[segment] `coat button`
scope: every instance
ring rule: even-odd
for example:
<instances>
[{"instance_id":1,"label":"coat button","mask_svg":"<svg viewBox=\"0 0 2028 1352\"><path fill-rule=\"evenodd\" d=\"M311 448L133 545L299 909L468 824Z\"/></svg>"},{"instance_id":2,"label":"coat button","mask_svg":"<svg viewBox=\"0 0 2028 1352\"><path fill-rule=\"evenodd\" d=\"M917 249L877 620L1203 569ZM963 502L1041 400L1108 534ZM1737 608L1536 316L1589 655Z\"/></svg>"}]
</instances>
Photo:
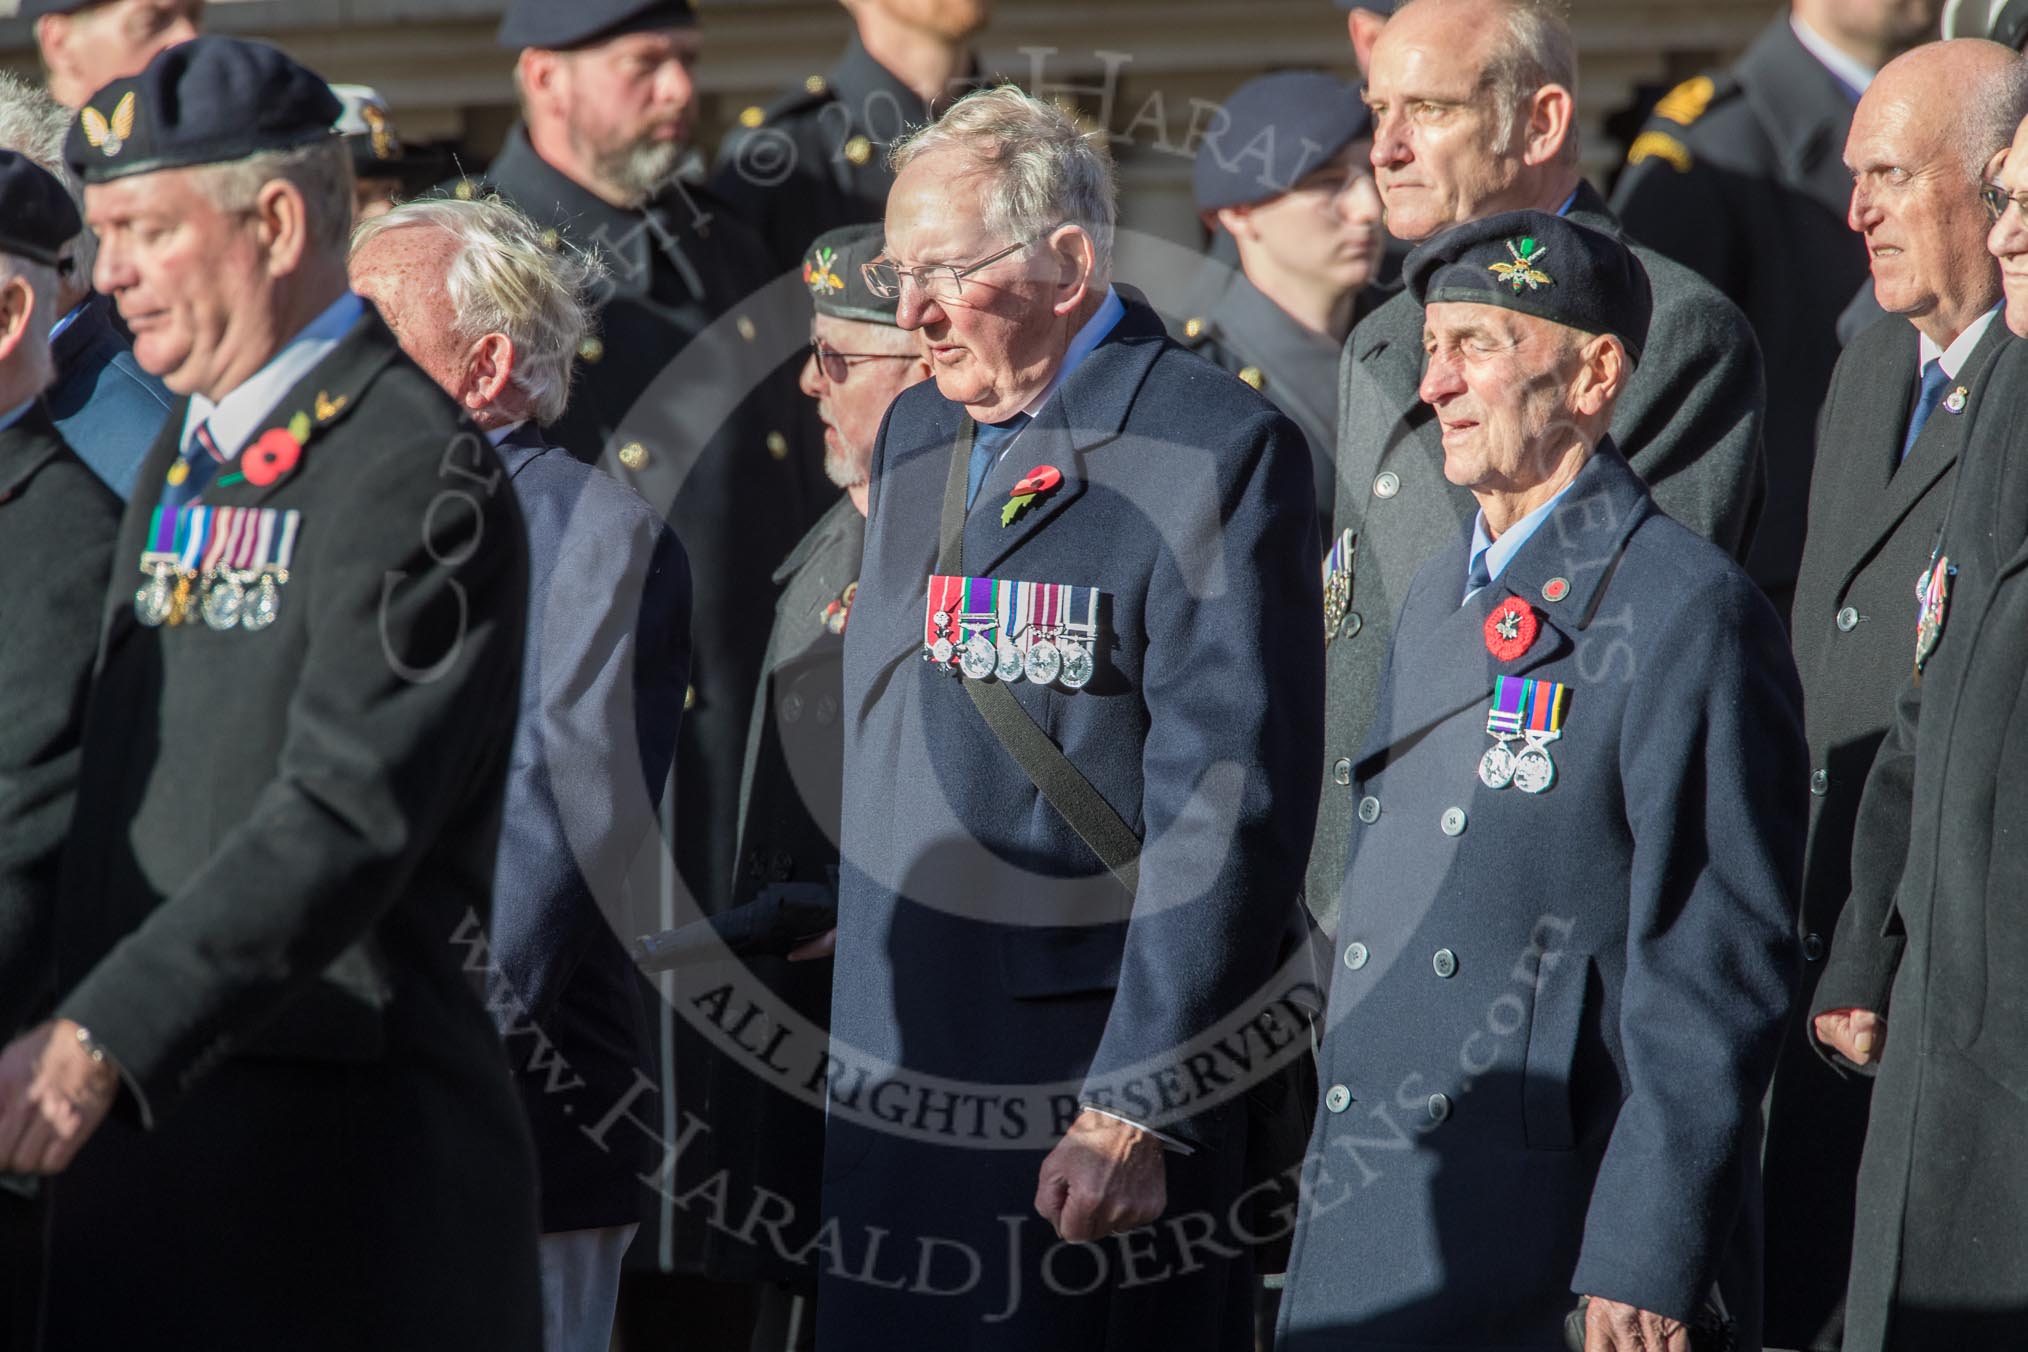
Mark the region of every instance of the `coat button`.
<instances>
[{"instance_id":1,"label":"coat button","mask_svg":"<svg viewBox=\"0 0 2028 1352\"><path fill-rule=\"evenodd\" d=\"M630 441L618 449L616 454L619 461L626 469L638 471L643 468L648 460L648 453L640 441Z\"/></svg>"},{"instance_id":2,"label":"coat button","mask_svg":"<svg viewBox=\"0 0 2028 1352\"><path fill-rule=\"evenodd\" d=\"M1373 492L1375 496L1384 499L1391 498L1397 494L1400 488L1399 477L1393 471L1386 471L1379 474L1374 481Z\"/></svg>"},{"instance_id":3,"label":"coat button","mask_svg":"<svg viewBox=\"0 0 2028 1352\"><path fill-rule=\"evenodd\" d=\"M1341 1084L1334 1084L1327 1091L1324 1101L1326 1108L1333 1113L1341 1113L1349 1107L1352 1101L1352 1097L1348 1088Z\"/></svg>"},{"instance_id":4,"label":"coat button","mask_svg":"<svg viewBox=\"0 0 2028 1352\"><path fill-rule=\"evenodd\" d=\"M1440 820L1440 828L1445 835L1455 837L1463 834L1467 824L1467 815L1463 809L1455 806L1444 811Z\"/></svg>"},{"instance_id":5,"label":"coat button","mask_svg":"<svg viewBox=\"0 0 2028 1352\"><path fill-rule=\"evenodd\" d=\"M1340 757L1335 762L1333 768L1333 779L1339 786L1349 786L1351 779L1351 763L1349 757Z\"/></svg>"},{"instance_id":6,"label":"coat button","mask_svg":"<svg viewBox=\"0 0 2028 1352\"><path fill-rule=\"evenodd\" d=\"M1825 944L1821 935L1815 932L1810 932L1805 937L1803 943L1803 953L1806 961L1813 962L1819 961L1823 958L1825 950Z\"/></svg>"},{"instance_id":7,"label":"coat button","mask_svg":"<svg viewBox=\"0 0 2028 1352\"><path fill-rule=\"evenodd\" d=\"M1348 639L1357 635L1363 626L1363 620L1360 614L1356 612L1348 612L1341 623L1338 637Z\"/></svg>"},{"instance_id":8,"label":"coat button","mask_svg":"<svg viewBox=\"0 0 2028 1352\"><path fill-rule=\"evenodd\" d=\"M587 336L578 344L578 356L587 363L596 365L603 359L604 347L602 340L594 336Z\"/></svg>"},{"instance_id":9,"label":"coat button","mask_svg":"<svg viewBox=\"0 0 2028 1352\"><path fill-rule=\"evenodd\" d=\"M1347 946L1344 956L1344 961L1349 970L1361 970L1368 962L1370 955L1367 946L1360 942L1354 942Z\"/></svg>"},{"instance_id":10,"label":"coat button","mask_svg":"<svg viewBox=\"0 0 2028 1352\"><path fill-rule=\"evenodd\" d=\"M765 446L771 458L777 461L785 460L789 451L789 445L786 437L780 431L770 431L765 438Z\"/></svg>"},{"instance_id":11,"label":"coat button","mask_svg":"<svg viewBox=\"0 0 2028 1352\"><path fill-rule=\"evenodd\" d=\"M685 712L696 709L698 699L697 689L694 684L686 687L683 705Z\"/></svg>"},{"instance_id":12,"label":"coat button","mask_svg":"<svg viewBox=\"0 0 2028 1352\"><path fill-rule=\"evenodd\" d=\"M1860 621L1859 613L1852 606L1846 606L1837 612L1835 619L1836 626L1842 632L1849 632L1855 628Z\"/></svg>"},{"instance_id":13,"label":"coat button","mask_svg":"<svg viewBox=\"0 0 2028 1352\"><path fill-rule=\"evenodd\" d=\"M819 698L815 713L819 725L828 726L836 720L839 711L837 698L827 692Z\"/></svg>"},{"instance_id":14,"label":"coat button","mask_svg":"<svg viewBox=\"0 0 2028 1352\"><path fill-rule=\"evenodd\" d=\"M846 159L855 167L867 165L872 156L872 148L870 140L863 135L853 135L844 145L843 152Z\"/></svg>"},{"instance_id":15,"label":"coat button","mask_svg":"<svg viewBox=\"0 0 2028 1352\"><path fill-rule=\"evenodd\" d=\"M1446 1120L1450 1114L1452 1105L1448 1097L1442 1093L1437 1093L1430 1096L1427 1102L1427 1109L1430 1119L1434 1122L1440 1123Z\"/></svg>"},{"instance_id":16,"label":"coat button","mask_svg":"<svg viewBox=\"0 0 2028 1352\"><path fill-rule=\"evenodd\" d=\"M1829 777L1826 770L1818 769L1812 773L1810 781L1810 789L1812 794L1816 796L1824 796L1828 793Z\"/></svg>"},{"instance_id":17,"label":"coat button","mask_svg":"<svg viewBox=\"0 0 2028 1352\"><path fill-rule=\"evenodd\" d=\"M1432 961L1433 970L1438 977L1446 979L1451 978L1457 972L1457 960L1453 951L1447 948L1441 948L1433 954Z\"/></svg>"},{"instance_id":18,"label":"coat button","mask_svg":"<svg viewBox=\"0 0 2028 1352\"><path fill-rule=\"evenodd\" d=\"M1377 797L1368 796L1361 799L1358 805L1357 812L1358 817L1361 822L1370 825L1376 822L1381 813L1381 806Z\"/></svg>"},{"instance_id":19,"label":"coat button","mask_svg":"<svg viewBox=\"0 0 2028 1352\"><path fill-rule=\"evenodd\" d=\"M793 723L799 720L803 709L803 699L799 693L791 691L781 700L779 708L781 718L786 723Z\"/></svg>"}]
</instances>

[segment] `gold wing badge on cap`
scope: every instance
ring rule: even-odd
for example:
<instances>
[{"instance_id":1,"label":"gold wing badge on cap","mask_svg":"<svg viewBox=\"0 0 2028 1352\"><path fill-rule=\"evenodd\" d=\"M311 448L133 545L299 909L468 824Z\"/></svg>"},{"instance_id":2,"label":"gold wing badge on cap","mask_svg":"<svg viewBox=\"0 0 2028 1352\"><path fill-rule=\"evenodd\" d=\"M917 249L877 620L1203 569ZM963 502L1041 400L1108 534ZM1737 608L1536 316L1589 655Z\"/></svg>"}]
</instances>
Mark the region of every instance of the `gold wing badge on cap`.
<instances>
[{"instance_id":1,"label":"gold wing badge on cap","mask_svg":"<svg viewBox=\"0 0 2028 1352\"><path fill-rule=\"evenodd\" d=\"M135 91L129 90L117 103L109 119L95 108L87 106L80 112L80 122L88 143L110 158L117 155L133 132L137 108Z\"/></svg>"}]
</instances>

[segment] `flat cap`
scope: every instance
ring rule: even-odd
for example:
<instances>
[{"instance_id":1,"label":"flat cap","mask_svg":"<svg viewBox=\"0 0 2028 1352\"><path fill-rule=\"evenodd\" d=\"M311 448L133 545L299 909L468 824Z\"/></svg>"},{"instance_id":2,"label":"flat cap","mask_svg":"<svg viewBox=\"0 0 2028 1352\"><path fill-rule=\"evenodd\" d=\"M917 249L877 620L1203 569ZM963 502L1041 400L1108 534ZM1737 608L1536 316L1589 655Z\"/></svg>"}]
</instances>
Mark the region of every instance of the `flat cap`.
<instances>
[{"instance_id":1,"label":"flat cap","mask_svg":"<svg viewBox=\"0 0 2028 1352\"><path fill-rule=\"evenodd\" d=\"M1403 275L1408 291L1419 304L1464 303L1497 306L1597 334L1619 337L1632 360L1637 362L1645 341L1653 307L1651 286L1644 266L1624 242L1612 235L1545 212L1532 210L1503 213L1454 226L1419 245L1405 260Z\"/></svg>"},{"instance_id":2,"label":"flat cap","mask_svg":"<svg viewBox=\"0 0 2028 1352\"><path fill-rule=\"evenodd\" d=\"M140 74L111 82L92 97L69 130L64 158L84 184L99 183L134 174L238 160L257 153L292 148L328 138L343 106L324 80L274 47L230 37L201 37L161 51Z\"/></svg>"},{"instance_id":3,"label":"flat cap","mask_svg":"<svg viewBox=\"0 0 2028 1352\"><path fill-rule=\"evenodd\" d=\"M1198 210L1205 211L1263 201L1287 193L1300 179L1334 159L1350 142L1372 134L1372 118L1356 87L1320 71L1286 71L1259 77L1241 86L1223 105L1225 121L1199 144L1192 183Z\"/></svg>"},{"instance_id":4,"label":"flat cap","mask_svg":"<svg viewBox=\"0 0 2028 1352\"><path fill-rule=\"evenodd\" d=\"M509 49L535 48L565 50L635 32L692 25L697 21L688 0L510 0L497 32L497 43Z\"/></svg>"},{"instance_id":5,"label":"flat cap","mask_svg":"<svg viewBox=\"0 0 2028 1352\"><path fill-rule=\"evenodd\" d=\"M869 290L861 273L861 265L879 256L884 247L884 229L879 223L842 226L819 235L803 253L802 276L818 313L845 319L892 325L897 323L898 296L884 299Z\"/></svg>"},{"instance_id":6,"label":"flat cap","mask_svg":"<svg viewBox=\"0 0 2028 1352\"><path fill-rule=\"evenodd\" d=\"M0 150L0 252L50 266L58 264L62 250L82 231L82 223L72 198L57 178L25 156L9 150Z\"/></svg>"}]
</instances>

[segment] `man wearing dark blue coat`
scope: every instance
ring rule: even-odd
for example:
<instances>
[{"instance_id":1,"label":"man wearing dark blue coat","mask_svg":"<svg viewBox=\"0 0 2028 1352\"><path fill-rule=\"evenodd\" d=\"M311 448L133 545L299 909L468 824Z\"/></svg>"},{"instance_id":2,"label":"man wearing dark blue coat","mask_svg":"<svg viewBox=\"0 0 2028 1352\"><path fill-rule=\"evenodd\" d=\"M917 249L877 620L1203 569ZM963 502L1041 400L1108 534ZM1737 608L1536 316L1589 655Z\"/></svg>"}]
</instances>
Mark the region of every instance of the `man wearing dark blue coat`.
<instances>
[{"instance_id":1,"label":"man wearing dark blue coat","mask_svg":"<svg viewBox=\"0 0 2028 1352\"><path fill-rule=\"evenodd\" d=\"M1742 1347L1759 1347L1758 1121L1797 962L1790 914L1802 862L1804 749L1797 682L1779 619L1736 563L1662 512L1607 436L1615 401L1646 337L1652 301L1641 263L1617 238L1542 212L1513 212L1460 226L1411 254L1405 277L1425 312L1423 397L1441 424L1446 476L1481 504L1475 527L1420 570L1405 596L1374 727L1346 788L1356 807L1320 1079L1325 1086L1282 1316L1284 1350L1488 1346L1556 1350L1580 1295L1589 1352L1689 1347L1686 1324L1732 1322Z\"/></svg>"},{"instance_id":2,"label":"man wearing dark blue coat","mask_svg":"<svg viewBox=\"0 0 2028 1352\"><path fill-rule=\"evenodd\" d=\"M541 1246L546 1352L607 1346L624 1252L635 1231L653 1144L635 1131L609 1137L583 1130L631 1098L648 1067L646 1020L632 961L615 928L626 923L628 872L645 841L656 840L656 812L674 750L689 662L690 579L684 551L662 518L630 488L544 439L541 428L562 414L577 346L589 327L588 295L602 277L599 266L567 246L547 244L535 222L504 202L445 199L405 204L367 223L354 236L350 267L354 290L376 303L411 354L492 440L526 524L530 550L530 612L496 872L487 969L488 1005L508 1049L542 1166Z\"/></svg>"},{"instance_id":3,"label":"man wearing dark blue coat","mask_svg":"<svg viewBox=\"0 0 2028 1352\"><path fill-rule=\"evenodd\" d=\"M1054 106L1005 88L970 95L902 148L875 280L898 295L898 323L923 335L935 379L897 399L875 452L864 562L846 643L846 782L826 1149L818 1346L845 1349L1227 1349L1252 1347L1250 1263L1230 1221L1246 1175L1245 1059L1257 1075L1274 1052L1302 1055L1276 964L1301 922L1299 879L1310 836L1311 767L1321 722L1320 602L1308 451L1297 428L1261 396L1168 340L1149 306L1108 286L1115 195L1107 158ZM1232 1066L1191 1043L1224 1033Z\"/></svg>"}]
</instances>

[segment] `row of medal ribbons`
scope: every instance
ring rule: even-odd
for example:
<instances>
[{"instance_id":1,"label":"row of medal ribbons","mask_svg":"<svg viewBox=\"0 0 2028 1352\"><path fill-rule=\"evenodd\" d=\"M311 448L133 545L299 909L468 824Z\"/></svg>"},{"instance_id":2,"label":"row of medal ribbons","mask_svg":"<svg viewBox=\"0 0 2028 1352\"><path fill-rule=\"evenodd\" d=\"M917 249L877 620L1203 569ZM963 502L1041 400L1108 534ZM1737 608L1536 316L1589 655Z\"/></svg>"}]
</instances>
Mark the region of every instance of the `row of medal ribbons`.
<instances>
[{"instance_id":1,"label":"row of medal ribbons","mask_svg":"<svg viewBox=\"0 0 2028 1352\"><path fill-rule=\"evenodd\" d=\"M928 581L924 657L944 670L975 680L1026 681L1077 690L1088 684L1095 673L1101 593L1094 587L933 574Z\"/></svg>"},{"instance_id":2,"label":"row of medal ribbons","mask_svg":"<svg viewBox=\"0 0 2028 1352\"><path fill-rule=\"evenodd\" d=\"M290 509L190 506L179 509L155 508L138 569L147 578L134 597L135 618L148 627L183 625L199 618L215 631L237 627L256 632L274 623L300 531L300 511Z\"/></svg>"}]
</instances>

